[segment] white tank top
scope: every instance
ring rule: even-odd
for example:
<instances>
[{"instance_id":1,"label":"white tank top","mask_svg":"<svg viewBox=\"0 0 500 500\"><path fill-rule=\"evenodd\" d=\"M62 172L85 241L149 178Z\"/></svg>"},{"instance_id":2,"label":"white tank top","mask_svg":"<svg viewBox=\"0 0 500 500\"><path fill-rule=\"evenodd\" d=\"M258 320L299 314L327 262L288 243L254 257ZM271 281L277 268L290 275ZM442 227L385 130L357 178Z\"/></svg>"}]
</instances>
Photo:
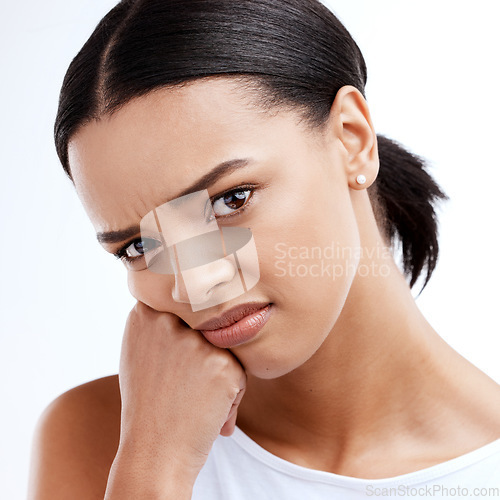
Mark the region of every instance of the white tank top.
<instances>
[{"instance_id":1,"label":"white tank top","mask_svg":"<svg viewBox=\"0 0 500 500\"><path fill-rule=\"evenodd\" d=\"M289 462L268 452L243 432L237 426L230 437L218 436L205 463L194 484L192 500L317 500L334 499L345 500L402 498L425 499L500 499L500 439L454 459L417 471L385 479L361 479L308 468Z\"/></svg>"}]
</instances>

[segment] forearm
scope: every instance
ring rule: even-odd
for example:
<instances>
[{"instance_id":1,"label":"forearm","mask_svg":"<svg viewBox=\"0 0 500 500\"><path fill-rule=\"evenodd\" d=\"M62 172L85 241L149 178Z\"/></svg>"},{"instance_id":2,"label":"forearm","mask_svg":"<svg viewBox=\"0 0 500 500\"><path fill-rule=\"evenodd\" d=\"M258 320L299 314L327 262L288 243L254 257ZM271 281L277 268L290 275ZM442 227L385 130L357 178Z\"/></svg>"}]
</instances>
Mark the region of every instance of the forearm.
<instances>
[{"instance_id":1,"label":"forearm","mask_svg":"<svg viewBox=\"0 0 500 500\"><path fill-rule=\"evenodd\" d=\"M174 466L167 468L152 464L148 461L142 461L137 458L125 457L117 454L110 471L104 500L191 500L193 483L181 469Z\"/></svg>"}]
</instances>

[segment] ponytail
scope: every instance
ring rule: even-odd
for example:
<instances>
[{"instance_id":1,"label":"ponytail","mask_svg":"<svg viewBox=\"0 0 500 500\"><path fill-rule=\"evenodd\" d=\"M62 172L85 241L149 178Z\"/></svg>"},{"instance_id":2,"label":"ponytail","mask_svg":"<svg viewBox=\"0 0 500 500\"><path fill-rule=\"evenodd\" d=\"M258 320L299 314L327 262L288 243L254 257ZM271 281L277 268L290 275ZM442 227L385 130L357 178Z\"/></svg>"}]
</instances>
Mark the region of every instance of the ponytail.
<instances>
[{"instance_id":1,"label":"ponytail","mask_svg":"<svg viewBox=\"0 0 500 500\"><path fill-rule=\"evenodd\" d=\"M419 295L427 284L437 263L439 250L438 237L438 226L435 206L440 200L445 201L449 199L427 171L427 164L423 158L411 153L398 143L382 135L377 135L380 164L379 173L375 182L368 190L379 224L389 245L393 247L398 240L401 245L403 272L410 277L410 288L414 286L422 271L426 268L426 277Z\"/></svg>"}]
</instances>

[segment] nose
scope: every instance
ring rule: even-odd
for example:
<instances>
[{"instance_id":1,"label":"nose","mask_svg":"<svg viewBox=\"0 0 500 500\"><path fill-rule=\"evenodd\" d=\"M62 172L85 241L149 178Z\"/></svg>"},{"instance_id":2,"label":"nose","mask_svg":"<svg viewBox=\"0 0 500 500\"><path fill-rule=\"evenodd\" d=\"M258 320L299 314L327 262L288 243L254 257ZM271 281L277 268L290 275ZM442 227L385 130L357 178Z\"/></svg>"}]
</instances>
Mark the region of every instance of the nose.
<instances>
[{"instance_id":1,"label":"nose","mask_svg":"<svg viewBox=\"0 0 500 500\"><path fill-rule=\"evenodd\" d=\"M219 297L219 303L224 301L224 287L230 288L228 285L233 281L238 273L238 270L233 258L228 257L213 261L202 266L186 271L176 273L172 294L173 300L177 302L188 303L195 305L202 304L209 301L216 292ZM232 298L228 296L227 300Z\"/></svg>"}]
</instances>

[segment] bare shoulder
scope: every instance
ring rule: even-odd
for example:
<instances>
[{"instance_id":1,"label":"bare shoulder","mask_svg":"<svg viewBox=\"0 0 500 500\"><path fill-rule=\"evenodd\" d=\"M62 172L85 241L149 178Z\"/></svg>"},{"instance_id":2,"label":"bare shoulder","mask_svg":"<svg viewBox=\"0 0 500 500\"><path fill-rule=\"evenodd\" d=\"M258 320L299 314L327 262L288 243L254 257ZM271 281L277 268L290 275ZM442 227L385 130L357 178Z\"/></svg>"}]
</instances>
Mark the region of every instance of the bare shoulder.
<instances>
[{"instance_id":1,"label":"bare shoulder","mask_svg":"<svg viewBox=\"0 0 500 500\"><path fill-rule=\"evenodd\" d=\"M103 499L109 472L119 444L121 403L118 379L118 375L112 375L80 385L60 395L47 406L39 418L33 437L28 498L32 500L85 499Z\"/></svg>"}]
</instances>

